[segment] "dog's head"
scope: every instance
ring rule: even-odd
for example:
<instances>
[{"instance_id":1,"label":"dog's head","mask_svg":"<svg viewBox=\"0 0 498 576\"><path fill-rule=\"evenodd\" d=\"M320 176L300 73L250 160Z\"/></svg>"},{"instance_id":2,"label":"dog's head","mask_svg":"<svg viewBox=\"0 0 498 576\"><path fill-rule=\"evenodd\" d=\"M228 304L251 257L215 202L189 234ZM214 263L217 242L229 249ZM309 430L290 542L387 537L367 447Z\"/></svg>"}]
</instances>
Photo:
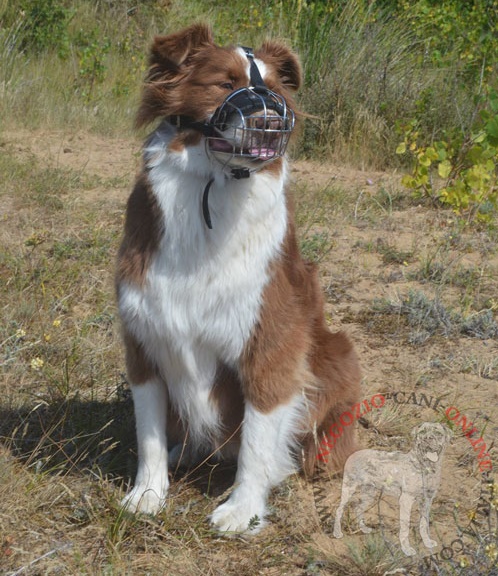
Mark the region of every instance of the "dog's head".
<instances>
[{"instance_id":1,"label":"dog's head","mask_svg":"<svg viewBox=\"0 0 498 576\"><path fill-rule=\"evenodd\" d=\"M428 460L434 464L439 461L446 447L451 440L453 435L450 429L444 424L425 422L411 431L415 441L415 449L421 461Z\"/></svg>"},{"instance_id":2,"label":"dog's head","mask_svg":"<svg viewBox=\"0 0 498 576\"><path fill-rule=\"evenodd\" d=\"M297 57L286 47L276 42L267 42L253 52L238 46L219 47L214 43L210 29L201 23L174 34L156 37L152 46L142 102L138 112L137 125L142 126L158 118L175 119L171 122L190 134L188 142L199 142L204 136L208 155L228 166L244 166L254 169L283 155L294 124L294 104L291 94L301 85L301 69Z\"/></svg>"}]
</instances>

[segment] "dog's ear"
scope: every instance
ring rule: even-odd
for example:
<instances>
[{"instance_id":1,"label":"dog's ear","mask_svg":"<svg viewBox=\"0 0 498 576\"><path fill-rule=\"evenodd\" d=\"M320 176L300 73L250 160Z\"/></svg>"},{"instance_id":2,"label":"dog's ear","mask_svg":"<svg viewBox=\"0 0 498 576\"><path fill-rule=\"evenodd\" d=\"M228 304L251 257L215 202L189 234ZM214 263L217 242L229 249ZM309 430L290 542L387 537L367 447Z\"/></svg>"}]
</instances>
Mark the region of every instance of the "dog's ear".
<instances>
[{"instance_id":1,"label":"dog's ear","mask_svg":"<svg viewBox=\"0 0 498 576\"><path fill-rule=\"evenodd\" d=\"M295 91L300 88L302 80L302 69L298 57L284 45L274 41L268 41L262 44L260 49L255 52L255 56L261 59L272 66L277 72L280 81L282 85L291 90Z\"/></svg>"},{"instance_id":2,"label":"dog's ear","mask_svg":"<svg viewBox=\"0 0 498 576\"><path fill-rule=\"evenodd\" d=\"M142 100L137 113L135 124L137 128L145 125L160 117L172 114L182 99L177 90L180 80L187 75L191 58L201 50L214 45L212 34L210 28L202 24L195 24L177 33L166 36L156 36L151 49L149 60L149 68L144 86Z\"/></svg>"},{"instance_id":3,"label":"dog's ear","mask_svg":"<svg viewBox=\"0 0 498 576\"><path fill-rule=\"evenodd\" d=\"M151 68L149 76L163 72L176 71L183 65L187 63L192 55L201 49L214 44L211 29L203 24L195 24L179 32L166 36L156 36L152 45L149 63Z\"/></svg>"}]
</instances>

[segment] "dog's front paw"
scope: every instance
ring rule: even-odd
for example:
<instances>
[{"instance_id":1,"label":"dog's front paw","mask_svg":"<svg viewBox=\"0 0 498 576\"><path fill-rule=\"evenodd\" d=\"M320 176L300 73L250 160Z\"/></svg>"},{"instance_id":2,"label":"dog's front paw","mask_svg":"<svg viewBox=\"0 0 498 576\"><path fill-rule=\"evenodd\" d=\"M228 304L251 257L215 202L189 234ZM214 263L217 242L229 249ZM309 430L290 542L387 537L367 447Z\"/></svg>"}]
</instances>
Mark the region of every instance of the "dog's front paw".
<instances>
[{"instance_id":1,"label":"dog's front paw","mask_svg":"<svg viewBox=\"0 0 498 576\"><path fill-rule=\"evenodd\" d=\"M245 500L238 498L234 493L226 502L216 508L210 518L211 523L219 532L228 532L254 534L258 533L266 524L264 519L266 511L264 502L249 499Z\"/></svg>"},{"instance_id":2,"label":"dog's front paw","mask_svg":"<svg viewBox=\"0 0 498 576\"><path fill-rule=\"evenodd\" d=\"M125 496L121 502L121 506L125 509L130 512L136 513L140 512L148 514L157 514L164 506L166 501L167 489L157 489L149 487L145 485L138 484Z\"/></svg>"}]
</instances>

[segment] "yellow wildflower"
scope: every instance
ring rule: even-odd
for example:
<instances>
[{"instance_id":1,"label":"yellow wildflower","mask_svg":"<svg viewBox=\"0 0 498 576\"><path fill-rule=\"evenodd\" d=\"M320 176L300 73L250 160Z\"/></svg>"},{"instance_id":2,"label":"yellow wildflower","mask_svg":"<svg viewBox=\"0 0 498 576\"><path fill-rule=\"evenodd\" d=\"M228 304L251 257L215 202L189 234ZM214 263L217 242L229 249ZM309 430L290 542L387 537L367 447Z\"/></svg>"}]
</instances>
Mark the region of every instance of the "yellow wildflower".
<instances>
[{"instance_id":1,"label":"yellow wildflower","mask_svg":"<svg viewBox=\"0 0 498 576\"><path fill-rule=\"evenodd\" d=\"M36 371L40 371L43 367L44 366L44 362L42 358L38 357L36 357L32 359L30 364L32 369Z\"/></svg>"}]
</instances>

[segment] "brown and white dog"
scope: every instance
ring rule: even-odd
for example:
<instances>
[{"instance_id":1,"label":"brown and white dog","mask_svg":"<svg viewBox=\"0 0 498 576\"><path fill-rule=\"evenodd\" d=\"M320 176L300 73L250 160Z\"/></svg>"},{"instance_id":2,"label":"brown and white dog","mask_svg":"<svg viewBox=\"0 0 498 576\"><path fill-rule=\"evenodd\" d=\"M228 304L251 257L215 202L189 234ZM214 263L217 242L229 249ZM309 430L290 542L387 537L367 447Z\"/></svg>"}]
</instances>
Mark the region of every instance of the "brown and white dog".
<instances>
[{"instance_id":1,"label":"brown and white dog","mask_svg":"<svg viewBox=\"0 0 498 576\"><path fill-rule=\"evenodd\" d=\"M263 526L269 490L302 465L308 471L313 470L320 436L358 399L360 371L352 345L343 333L329 333L323 317L323 302L315 268L301 259L296 239L292 205L285 190L288 173L280 132L288 135L293 125L293 92L301 85L301 70L297 57L282 44L267 41L254 55L238 46L215 46L209 28L199 24L172 35L155 38L137 122L142 126L160 118L161 122L145 143L142 169L128 202L124 237L118 257L117 297L124 330L128 374L134 402L138 445L138 470L134 487L122 502L129 510L156 513L164 505L169 485L167 464L200 461L214 451L221 457L238 457L237 477L230 498L215 509L210 520L219 531L256 532ZM353 433L349 431L334 450L333 464L340 466L355 448ZM238 89L246 104L222 115L223 128L212 123L213 116ZM254 94L265 100L236 140L246 107L251 108Z\"/></svg>"}]
</instances>

